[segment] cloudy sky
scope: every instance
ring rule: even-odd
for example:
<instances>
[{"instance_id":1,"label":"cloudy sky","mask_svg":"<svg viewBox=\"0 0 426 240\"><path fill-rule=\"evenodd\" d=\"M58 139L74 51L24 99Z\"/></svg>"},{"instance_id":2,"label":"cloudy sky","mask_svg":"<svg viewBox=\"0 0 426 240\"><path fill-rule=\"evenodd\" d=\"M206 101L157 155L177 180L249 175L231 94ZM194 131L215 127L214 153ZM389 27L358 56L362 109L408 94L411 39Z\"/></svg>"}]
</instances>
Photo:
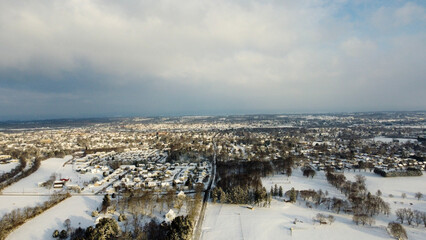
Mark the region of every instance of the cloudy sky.
<instances>
[{"instance_id":1,"label":"cloudy sky","mask_svg":"<svg viewBox=\"0 0 426 240\"><path fill-rule=\"evenodd\" d=\"M111 116L147 116L154 115L325 112L393 110L426 110L426 1L385 0L381 1L361 0L280 0L216 0L212 1L194 0L176 1L146 0L142 1L88 0L48 1L42 0L14 1L0 0L0 120Z\"/></svg>"}]
</instances>

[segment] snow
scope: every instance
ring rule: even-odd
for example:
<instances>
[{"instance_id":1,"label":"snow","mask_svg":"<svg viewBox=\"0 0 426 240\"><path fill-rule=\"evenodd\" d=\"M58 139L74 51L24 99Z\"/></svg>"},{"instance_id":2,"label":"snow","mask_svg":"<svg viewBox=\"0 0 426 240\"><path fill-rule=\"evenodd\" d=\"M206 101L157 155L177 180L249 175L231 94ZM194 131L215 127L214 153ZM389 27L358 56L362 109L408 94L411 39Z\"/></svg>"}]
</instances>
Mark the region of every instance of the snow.
<instances>
[{"instance_id":1,"label":"snow","mask_svg":"<svg viewBox=\"0 0 426 240\"><path fill-rule=\"evenodd\" d=\"M344 172L348 180L354 181L356 175L362 175L366 177L367 190L374 194L380 189L383 200L389 203L391 208L391 213L389 217L378 216L376 219L376 225L381 225L386 226L391 221L396 221L395 210L402 208L411 208L412 210L416 210L426 212L426 177L425 175L413 177L383 177L371 172L354 172ZM403 225L407 232L409 239L426 239L425 228L423 227L415 227L405 224ZM423 199L417 200L414 195L417 192L423 192ZM404 192L407 196L405 199L401 196ZM394 196L390 198L389 193Z\"/></svg>"},{"instance_id":2,"label":"snow","mask_svg":"<svg viewBox=\"0 0 426 240\"><path fill-rule=\"evenodd\" d=\"M394 141L392 140L397 140L401 143L413 142L414 143L418 141L417 139L405 138L391 138L379 136L380 137L374 137L372 140L376 142L379 141L385 143L390 143Z\"/></svg>"},{"instance_id":3,"label":"snow","mask_svg":"<svg viewBox=\"0 0 426 240\"><path fill-rule=\"evenodd\" d=\"M40 167L37 171L6 188L2 192L6 194L10 193L39 194L48 194L53 193L56 189L49 189L42 187L38 187L38 183L44 182L48 180L53 173L57 176L57 180L60 178L70 178L70 184L77 184L83 187L83 182L89 182L93 177L97 177L102 180L102 173L96 174L88 173L84 174L80 174L74 171L73 164L64 164L72 158L72 156L67 156L63 158L52 158L42 161Z\"/></svg>"},{"instance_id":4,"label":"snow","mask_svg":"<svg viewBox=\"0 0 426 240\"><path fill-rule=\"evenodd\" d=\"M38 183L41 182L47 181L52 174L58 172L63 168L63 164L72 158L71 156L67 156L63 158L51 158L41 162L41 166L37 171L30 175L22 179L8 187L3 190L3 193L49 193L48 189L38 187ZM54 190L49 190L52 191Z\"/></svg>"},{"instance_id":5,"label":"snow","mask_svg":"<svg viewBox=\"0 0 426 240\"><path fill-rule=\"evenodd\" d=\"M323 192L328 191L329 194L328 197L332 197L345 198L343 194L338 190L327 182L325 175L323 171L316 172L316 175L312 178L303 176L303 172L298 168L293 170L291 177L288 177L285 175L278 174L271 177L262 178L262 183L268 192L270 191L272 185L273 188L276 183L278 187L282 185L284 193L289 190L293 187L297 190L305 190L312 189L317 191L321 189Z\"/></svg>"},{"instance_id":6,"label":"snow","mask_svg":"<svg viewBox=\"0 0 426 240\"><path fill-rule=\"evenodd\" d=\"M0 218L5 214L10 212L15 209L27 207L32 207L47 200L48 200L49 196L16 196L0 195Z\"/></svg>"},{"instance_id":7,"label":"snow","mask_svg":"<svg viewBox=\"0 0 426 240\"><path fill-rule=\"evenodd\" d=\"M344 173L348 180L354 181L356 175L361 175L366 177L366 183L368 190L372 193L376 193L380 189L384 197L388 196L389 194L393 194L396 198L400 198L402 193L406 193L408 198L414 198L414 194L419 191L426 195L426 192L424 192L426 189L426 175L419 176L413 177L383 177L378 175L373 172L366 172L362 171L360 172L356 171L354 172L350 171Z\"/></svg>"},{"instance_id":8,"label":"snow","mask_svg":"<svg viewBox=\"0 0 426 240\"><path fill-rule=\"evenodd\" d=\"M61 230L65 228L63 224L66 219L71 219L71 225L74 229L79 227L85 228L94 224L95 219L91 217L91 212L101 205L103 196L73 196L55 206L47 210L38 216L30 220L14 231L7 237L8 240L21 239L43 240L47 239L51 239L52 234L55 229Z\"/></svg>"},{"instance_id":9,"label":"snow","mask_svg":"<svg viewBox=\"0 0 426 240\"><path fill-rule=\"evenodd\" d=\"M396 220L395 210L401 208L410 208L414 210L426 211L426 197L419 201L414 198L414 193L426 189L426 176L417 177L385 178L369 172L344 172L348 179L353 181L357 173L366 176L367 189L373 193L380 189L383 193L383 199L391 205L392 212L389 217L382 215L376 217L374 226L357 226L352 220L352 215L342 213L338 214L329 211L324 208L307 208L302 200L294 204L282 202L277 198L272 200L271 208L260 208L256 207L252 211L246 205L218 204L208 203L205 218L203 223L201 240L218 239L332 239L391 239L386 229L388 223ZM286 175L277 175L270 177L262 178L262 182L268 191L276 184L283 187L284 193L293 187L297 190L303 190L310 189L328 191L330 197L334 196L346 199L337 189L327 183L324 172L318 172L313 179L304 177L300 169L295 169L292 176L288 178ZM426 239L424 226L415 227L404 224L409 239ZM331 225L320 225L311 219L318 213L335 216L336 221ZM401 193L407 193L407 198L402 200ZM303 222L294 224L295 217ZM389 194L393 194L395 196L390 199ZM289 228L293 228L292 233Z\"/></svg>"},{"instance_id":10,"label":"snow","mask_svg":"<svg viewBox=\"0 0 426 240\"><path fill-rule=\"evenodd\" d=\"M346 239L350 240L369 239L389 239L389 236L384 228L360 226L356 226L352 221L349 215L341 215L331 214L336 217L336 221L331 225L320 225L317 223L313 224L312 218L321 211L307 208L302 205L286 203L281 201L273 200L270 208L256 208L252 211L243 205L219 204L208 204L201 239L205 240L224 239L284 239L288 238L295 239ZM302 221L303 223L292 224L295 218ZM292 234L290 228L294 229Z\"/></svg>"},{"instance_id":11,"label":"snow","mask_svg":"<svg viewBox=\"0 0 426 240\"><path fill-rule=\"evenodd\" d=\"M4 174L5 173L9 172L13 169L19 165L19 162L11 162L4 164L0 164L0 176Z\"/></svg>"}]
</instances>

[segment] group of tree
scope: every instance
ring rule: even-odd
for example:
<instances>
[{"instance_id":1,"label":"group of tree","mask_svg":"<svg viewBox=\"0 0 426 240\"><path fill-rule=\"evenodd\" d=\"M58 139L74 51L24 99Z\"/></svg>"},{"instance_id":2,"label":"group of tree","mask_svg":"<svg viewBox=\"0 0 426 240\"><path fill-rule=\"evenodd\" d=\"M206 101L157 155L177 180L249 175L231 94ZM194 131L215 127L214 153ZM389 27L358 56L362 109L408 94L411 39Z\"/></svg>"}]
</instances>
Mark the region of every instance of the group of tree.
<instances>
[{"instance_id":1,"label":"group of tree","mask_svg":"<svg viewBox=\"0 0 426 240\"><path fill-rule=\"evenodd\" d=\"M367 224L371 226L375 221L372 217L367 214L363 213L354 213L353 218L352 218L354 222L358 225L360 224L364 225Z\"/></svg>"},{"instance_id":2,"label":"group of tree","mask_svg":"<svg viewBox=\"0 0 426 240\"><path fill-rule=\"evenodd\" d=\"M222 203L249 204L256 204L259 206L267 206L270 202L272 197L262 185L261 178L273 174L273 169L269 161L230 161L224 162L222 161L217 163L217 171L219 180L217 184L217 188L213 190L212 197L214 202L219 201Z\"/></svg>"},{"instance_id":3,"label":"group of tree","mask_svg":"<svg viewBox=\"0 0 426 240\"><path fill-rule=\"evenodd\" d=\"M285 195L286 196L290 199L287 201L293 203L296 202L299 191L295 190L296 189L292 188L286 192Z\"/></svg>"},{"instance_id":4,"label":"group of tree","mask_svg":"<svg viewBox=\"0 0 426 240\"><path fill-rule=\"evenodd\" d=\"M270 195L273 196L283 197L283 190L282 186L280 186L278 187L276 183L273 188L271 185Z\"/></svg>"},{"instance_id":5,"label":"group of tree","mask_svg":"<svg viewBox=\"0 0 426 240\"><path fill-rule=\"evenodd\" d=\"M22 157L19 161L19 162L18 166L17 166L8 172L4 173L1 175L0 176L0 183L1 183L7 180L11 179L16 175L22 171L26 166L27 163L25 159L23 158Z\"/></svg>"},{"instance_id":6,"label":"group of tree","mask_svg":"<svg viewBox=\"0 0 426 240\"><path fill-rule=\"evenodd\" d=\"M0 240L2 240L6 238L8 234L28 220L40 214L46 210L52 207L70 196L69 194L55 194L50 196L49 200L46 201L41 204L34 207L26 207L22 209L18 208L9 213L7 213L1 218L0 223Z\"/></svg>"},{"instance_id":7,"label":"group of tree","mask_svg":"<svg viewBox=\"0 0 426 240\"><path fill-rule=\"evenodd\" d=\"M313 219L314 222L320 222L318 223L323 224L327 223L332 224L335 220L334 216L333 215L329 215L327 216L321 213L318 213Z\"/></svg>"},{"instance_id":8,"label":"group of tree","mask_svg":"<svg viewBox=\"0 0 426 240\"><path fill-rule=\"evenodd\" d=\"M271 194L267 194L266 188L262 187L263 188L253 188L236 186L236 187L230 189L226 192L220 187L214 188L212 192L212 201L215 202L219 201L220 203L241 204L255 204L259 206L265 207L270 205L272 198Z\"/></svg>"},{"instance_id":9,"label":"group of tree","mask_svg":"<svg viewBox=\"0 0 426 240\"><path fill-rule=\"evenodd\" d=\"M409 167L408 169L397 171L384 171L383 169L375 168L374 169L374 173L375 173L383 177L393 177L412 176L422 176L423 174L421 170L416 168Z\"/></svg>"},{"instance_id":10,"label":"group of tree","mask_svg":"<svg viewBox=\"0 0 426 240\"><path fill-rule=\"evenodd\" d=\"M334 197L330 198L331 197L326 197L328 196L328 192L323 192L321 189L317 191L311 189L309 190L302 190L298 191L298 196L305 201L307 206L309 207L316 206L314 207L322 206L326 207L329 210L331 210L337 213L339 213L343 210L345 210L349 209L350 203L346 200Z\"/></svg>"},{"instance_id":11,"label":"group of tree","mask_svg":"<svg viewBox=\"0 0 426 240\"><path fill-rule=\"evenodd\" d=\"M331 171L327 171L326 176L328 182L340 190L346 196L350 203L352 208L353 216L353 221L358 224L360 223L364 225L369 224L370 225L374 223L373 217L381 213L388 216L390 213L390 205L386 202L379 195L374 195L367 191L365 181L365 177L361 175L355 175L355 182L350 181L342 174L335 173Z\"/></svg>"},{"instance_id":12,"label":"group of tree","mask_svg":"<svg viewBox=\"0 0 426 240\"><path fill-rule=\"evenodd\" d=\"M115 207L121 214L129 216L125 218L119 218L119 221L122 221L123 231L119 239L171 239L172 233L180 232L175 230L176 222L172 225L165 222L161 222L155 219L144 225L142 220L148 216L151 217L157 215L153 213L165 214L169 209L173 209L179 213L181 209L185 209L186 217L184 222L191 221L191 225L198 215L202 202L202 195L204 188L202 184L195 184L195 195L177 195L176 189L170 188L163 194L154 190L132 189L126 190L110 200L111 207ZM175 221L180 221L178 217Z\"/></svg>"},{"instance_id":13,"label":"group of tree","mask_svg":"<svg viewBox=\"0 0 426 240\"><path fill-rule=\"evenodd\" d=\"M396 216L398 221L400 221L402 225L403 224L405 220L406 221L408 225L412 225L412 223L415 223L417 227L418 226L423 223L426 228L426 212L422 212L417 210L414 210L414 211L409 208L402 208L404 209L399 209L395 211Z\"/></svg>"},{"instance_id":14,"label":"group of tree","mask_svg":"<svg viewBox=\"0 0 426 240\"><path fill-rule=\"evenodd\" d=\"M85 229L80 227L75 230L71 228L69 219L66 220L64 226L65 224L66 229L59 231L60 230L55 230L52 235L53 238L65 239L70 238L70 240L106 240L119 239L121 236L121 229L118 224L116 220L112 218L101 218L98 222L94 227L90 226Z\"/></svg>"},{"instance_id":15,"label":"group of tree","mask_svg":"<svg viewBox=\"0 0 426 240\"><path fill-rule=\"evenodd\" d=\"M303 173L303 176L307 177L311 177L312 178L316 175L316 171L311 167L310 166L306 166L301 169Z\"/></svg>"},{"instance_id":16,"label":"group of tree","mask_svg":"<svg viewBox=\"0 0 426 240\"><path fill-rule=\"evenodd\" d=\"M106 196L105 194L102 202L101 209L102 212L106 212L108 208L109 207L111 206L111 202L110 198L108 194L106 194Z\"/></svg>"},{"instance_id":17,"label":"group of tree","mask_svg":"<svg viewBox=\"0 0 426 240\"><path fill-rule=\"evenodd\" d=\"M126 240L140 239L147 240L187 240L192 239L192 235L194 228L194 221L188 216L178 216L169 223L165 222L166 221L160 222L154 218L139 229L135 229L132 231L127 231L123 232L121 236L120 236L115 239Z\"/></svg>"},{"instance_id":18,"label":"group of tree","mask_svg":"<svg viewBox=\"0 0 426 240\"><path fill-rule=\"evenodd\" d=\"M294 166L295 162L293 157L291 156L290 156L286 158L278 158L271 161L274 167L275 173L285 173L289 178L292 174L292 169Z\"/></svg>"},{"instance_id":19,"label":"group of tree","mask_svg":"<svg viewBox=\"0 0 426 240\"><path fill-rule=\"evenodd\" d=\"M41 163L41 158L36 158L33 163L33 164L30 168L26 170L20 171L20 174L16 174L16 175L0 183L0 191L1 191L8 186L28 176L33 173L40 167Z\"/></svg>"},{"instance_id":20,"label":"group of tree","mask_svg":"<svg viewBox=\"0 0 426 240\"><path fill-rule=\"evenodd\" d=\"M52 174L47 181L44 182L39 185L42 187L44 187L49 189L53 187L54 182L56 179L56 175L54 174Z\"/></svg>"}]
</instances>

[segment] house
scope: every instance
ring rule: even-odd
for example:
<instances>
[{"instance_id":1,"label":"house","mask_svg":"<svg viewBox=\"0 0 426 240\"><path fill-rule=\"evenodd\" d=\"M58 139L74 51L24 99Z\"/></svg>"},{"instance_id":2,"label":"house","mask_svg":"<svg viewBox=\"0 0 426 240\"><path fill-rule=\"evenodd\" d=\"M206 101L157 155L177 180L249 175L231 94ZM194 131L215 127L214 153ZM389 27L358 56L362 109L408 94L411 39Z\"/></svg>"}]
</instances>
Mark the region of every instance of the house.
<instances>
[{"instance_id":1,"label":"house","mask_svg":"<svg viewBox=\"0 0 426 240\"><path fill-rule=\"evenodd\" d=\"M176 214L171 208L167 214L165 214L165 216L166 222L170 222L173 221L173 220L176 216Z\"/></svg>"},{"instance_id":2,"label":"house","mask_svg":"<svg viewBox=\"0 0 426 240\"><path fill-rule=\"evenodd\" d=\"M4 161L5 162L10 160L13 158L9 155L0 155L0 162Z\"/></svg>"},{"instance_id":3,"label":"house","mask_svg":"<svg viewBox=\"0 0 426 240\"><path fill-rule=\"evenodd\" d=\"M149 181L148 183L147 181L147 187L153 187L157 186L157 182L153 181Z\"/></svg>"},{"instance_id":4,"label":"house","mask_svg":"<svg viewBox=\"0 0 426 240\"><path fill-rule=\"evenodd\" d=\"M53 185L53 187L59 189L63 188L63 187L65 184L65 182L63 181L55 181Z\"/></svg>"}]
</instances>

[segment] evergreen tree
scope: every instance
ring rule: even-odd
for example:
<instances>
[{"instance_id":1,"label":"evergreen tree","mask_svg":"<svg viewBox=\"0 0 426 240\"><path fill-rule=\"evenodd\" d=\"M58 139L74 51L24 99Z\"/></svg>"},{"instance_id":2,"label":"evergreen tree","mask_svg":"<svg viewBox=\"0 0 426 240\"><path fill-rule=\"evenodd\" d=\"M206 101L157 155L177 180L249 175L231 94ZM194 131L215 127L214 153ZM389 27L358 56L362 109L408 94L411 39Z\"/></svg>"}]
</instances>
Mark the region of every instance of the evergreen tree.
<instances>
[{"instance_id":1,"label":"evergreen tree","mask_svg":"<svg viewBox=\"0 0 426 240\"><path fill-rule=\"evenodd\" d=\"M286 174L289 178L292 174L292 169L290 166L286 168Z\"/></svg>"},{"instance_id":2,"label":"evergreen tree","mask_svg":"<svg viewBox=\"0 0 426 240\"><path fill-rule=\"evenodd\" d=\"M115 239L117 235L119 235L121 231L121 230L118 224L115 219L109 218L102 218L96 225L95 232L94 230L94 235L95 239L102 240L106 240Z\"/></svg>"},{"instance_id":3,"label":"evergreen tree","mask_svg":"<svg viewBox=\"0 0 426 240\"><path fill-rule=\"evenodd\" d=\"M296 190L293 188L290 190L290 202L294 202L292 203L296 202L297 196Z\"/></svg>"},{"instance_id":4,"label":"evergreen tree","mask_svg":"<svg viewBox=\"0 0 426 240\"><path fill-rule=\"evenodd\" d=\"M278 192L279 197L282 197L283 195L283 189L281 185L279 188L279 194Z\"/></svg>"},{"instance_id":5,"label":"evergreen tree","mask_svg":"<svg viewBox=\"0 0 426 240\"><path fill-rule=\"evenodd\" d=\"M58 238L60 233L59 232L58 230L54 230L54 231L52 235L53 238Z\"/></svg>"},{"instance_id":6,"label":"evergreen tree","mask_svg":"<svg viewBox=\"0 0 426 240\"><path fill-rule=\"evenodd\" d=\"M220 188L219 190L220 194L219 199L220 197L220 203L226 203L227 199L227 194Z\"/></svg>"},{"instance_id":7,"label":"evergreen tree","mask_svg":"<svg viewBox=\"0 0 426 240\"><path fill-rule=\"evenodd\" d=\"M109 206L111 205L111 201L108 194L106 194L103 199L102 204L102 211L106 211Z\"/></svg>"},{"instance_id":8,"label":"evergreen tree","mask_svg":"<svg viewBox=\"0 0 426 240\"><path fill-rule=\"evenodd\" d=\"M193 225L192 221L187 217L189 216L179 216L174 219L170 225L169 238L169 239L174 240L188 240L192 238Z\"/></svg>"}]
</instances>

